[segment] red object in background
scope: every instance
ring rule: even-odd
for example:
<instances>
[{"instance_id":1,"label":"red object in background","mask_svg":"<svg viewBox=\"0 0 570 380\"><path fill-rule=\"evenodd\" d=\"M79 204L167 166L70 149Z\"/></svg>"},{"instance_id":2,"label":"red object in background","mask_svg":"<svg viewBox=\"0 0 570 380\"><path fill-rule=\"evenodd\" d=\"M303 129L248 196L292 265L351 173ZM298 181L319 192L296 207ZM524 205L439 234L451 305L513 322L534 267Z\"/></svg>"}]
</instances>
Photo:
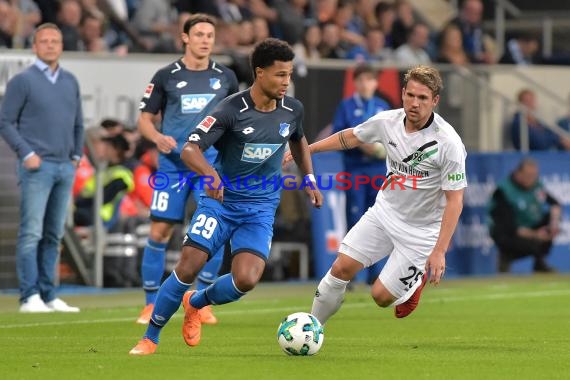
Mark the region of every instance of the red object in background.
<instances>
[{"instance_id":1,"label":"red object in background","mask_svg":"<svg viewBox=\"0 0 570 380\"><path fill-rule=\"evenodd\" d=\"M87 157L83 155L76 170L75 178L72 190L72 194L74 198L78 196L84 188L85 184L94 174L94 169Z\"/></svg>"},{"instance_id":2,"label":"red object in background","mask_svg":"<svg viewBox=\"0 0 570 380\"><path fill-rule=\"evenodd\" d=\"M153 190L149 183L149 179L154 170L146 165L139 165L134 171L135 188L132 194L137 199L143 203L146 207L150 208L152 200Z\"/></svg>"},{"instance_id":3,"label":"red object in background","mask_svg":"<svg viewBox=\"0 0 570 380\"><path fill-rule=\"evenodd\" d=\"M125 195L120 206L120 213L124 216L138 216L140 204L146 208L150 208L151 202L152 202L153 190L149 183L149 176L155 171L153 159L151 152L147 152L141 156L140 161L141 163L134 169L133 174L135 185L133 191Z\"/></svg>"},{"instance_id":4,"label":"red object in background","mask_svg":"<svg viewBox=\"0 0 570 380\"><path fill-rule=\"evenodd\" d=\"M397 69L383 69L378 74L378 89L382 97L383 97L396 108L401 107L401 92L402 86L400 82L399 73ZM353 68L348 68L345 72L344 86L343 93L343 98L347 98L353 95L355 90L353 82Z\"/></svg>"}]
</instances>

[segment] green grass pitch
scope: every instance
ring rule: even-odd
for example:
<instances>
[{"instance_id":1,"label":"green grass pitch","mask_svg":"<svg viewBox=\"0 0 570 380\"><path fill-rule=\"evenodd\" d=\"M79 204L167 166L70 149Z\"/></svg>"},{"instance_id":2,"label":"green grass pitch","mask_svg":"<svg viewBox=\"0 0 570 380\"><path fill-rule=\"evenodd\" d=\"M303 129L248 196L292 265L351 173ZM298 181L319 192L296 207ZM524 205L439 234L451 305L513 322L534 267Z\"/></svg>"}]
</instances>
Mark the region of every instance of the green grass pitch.
<instances>
[{"instance_id":1,"label":"green grass pitch","mask_svg":"<svg viewBox=\"0 0 570 380\"><path fill-rule=\"evenodd\" d=\"M276 339L276 330L283 316L298 311L309 311L316 284L263 283L237 303L214 307L220 322L217 326L203 326L201 345L191 348L186 346L180 334L182 308L164 330L156 354L145 357L132 357L127 354L144 332L144 327L134 323L144 298L141 291L131 290L103 294L65 295L64 299L83 308L80 314L25 315L17 313L17 296L0 294L0 378L8 380L19 379L154 379L246 379L250 380L285 379L570 379L570 276L550 275L446 280L439 287L427 286L417 310L407 318L398 321L393 315L393 310L376 308L368 293L368 286L359 286L347 294L343 307L326 325L324 346L314 357L290 357L281 352Z\"/></svg>"}]
</instances>

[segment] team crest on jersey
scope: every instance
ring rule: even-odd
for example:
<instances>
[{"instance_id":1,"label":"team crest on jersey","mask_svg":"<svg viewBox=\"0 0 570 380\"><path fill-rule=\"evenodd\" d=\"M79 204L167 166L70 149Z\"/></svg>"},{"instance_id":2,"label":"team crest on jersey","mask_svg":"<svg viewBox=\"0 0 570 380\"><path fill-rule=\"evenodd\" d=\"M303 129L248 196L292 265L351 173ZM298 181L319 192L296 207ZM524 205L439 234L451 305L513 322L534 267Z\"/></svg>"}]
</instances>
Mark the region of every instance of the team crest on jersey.
<instances>
[{"instance_id":1,"label":"team crest on jersey","mask_svg":"<svg viewBox=\"0 0 570 380\"><path fill-rule=\"evenodd\" d=\"M403 162L408 164L411 168L415 168L419 164L426 159L436 154L438 151L437 141L433 140L417 148L417 150L407 157L403 159Z\"/></svg>"},{"instance_id":2,"label":"team crest on jersey","mask_svg":"<svg viewBox=\"0 0 570 380\"><path fill-rule=\"evenodd\" d=\"M287 137L289 134L289 130L290 124L286 123L280 123L279 130L279 134L284 137Z\"/></svg>"},{"instance_id":3,"label":"team crest on jersey","mask_svg":"<svg viewBox=\"0 0 570 380\"><path fill-rule=\"evenodd\" d=\"M212 126L213 126L217 119L211 116L206 116L198 125L196 128L201 130L206 133L207 133Z\"/></svg>"},{"instance_id":4,"label":"team crest on jersey","mask_svg":"<svg viewBox=\"0 0 570 380\"><path fill-rule=\"evenodd\" d=\"M150 98L150 97L152 93L154 88L154 84L153 83L149 83L146 88L143 95L143 98Z\"/></svg>"},{"instance_id":5,"label":"team crest on jersey","mask_svg":"<svg viewBox=\"0 0 570 380\"><path fill-rule=\"evenodd\" d=\"M217 95L213 94L187 94L181 96L181 112L185 114L190 113L198 113L205 109L209 102Z\"/></svg>"},{"instance_id":6,"label":"team crest on jersey","mask_svg":"<svg viewBox=\"0 0 570 380\"><path fill-rule=\"evenodd\" d=\"M217 90L221 88L221 82L219 78L210 78L210 87L215 90Z\"/></svg>"},{"instance_id":7,"label":"team crest on jersey","mask_svg":"<svg viewBox=\"0 0 570 380\"><path fill-rule=\"evenodd\" d=\"M246 143L243 150L241 161L253 163L262 163L274 154L283 144L262 144Z\"/></svg>"}]
</instances>

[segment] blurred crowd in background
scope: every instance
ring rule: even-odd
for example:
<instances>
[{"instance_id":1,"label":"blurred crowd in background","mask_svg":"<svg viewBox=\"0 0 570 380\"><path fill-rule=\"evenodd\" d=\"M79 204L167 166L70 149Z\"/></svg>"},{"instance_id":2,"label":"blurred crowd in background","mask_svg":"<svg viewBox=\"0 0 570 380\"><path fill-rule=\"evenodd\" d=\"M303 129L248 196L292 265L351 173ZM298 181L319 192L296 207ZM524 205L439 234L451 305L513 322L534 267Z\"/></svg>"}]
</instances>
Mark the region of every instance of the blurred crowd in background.
<instances>
[{"instance_id":1,"label":"blurred crowd in background","mask_svg":"<svg viewBox=\"0 0 570 380\"><path fill-rule=\"evenodd\" d=\"M0 47L13 48L30 48L33 28L42 22L54 22L63 30L65 51L110 52L121 55L131 52L178 53L182 51L179 35L180 27L190 13L202 12L213 15L218 19L215 54L227 54L237 61L244 60L255 43L269 36L280 38L294 46L298 61L326 58L374 61L388 61L410 65L429 62L450 63L461 65L473 63L496 63L535 64L550 60L540 54L539 36L525 31L512 36L502 50L498 49L494 40L482 27L484 4L481 0L467 0L460 3L456 18L437 30L424 21L407 0L151 0L0 0ZM238 76L250 75L248 70L237 71Z\"/></svg>"}]
</instances>

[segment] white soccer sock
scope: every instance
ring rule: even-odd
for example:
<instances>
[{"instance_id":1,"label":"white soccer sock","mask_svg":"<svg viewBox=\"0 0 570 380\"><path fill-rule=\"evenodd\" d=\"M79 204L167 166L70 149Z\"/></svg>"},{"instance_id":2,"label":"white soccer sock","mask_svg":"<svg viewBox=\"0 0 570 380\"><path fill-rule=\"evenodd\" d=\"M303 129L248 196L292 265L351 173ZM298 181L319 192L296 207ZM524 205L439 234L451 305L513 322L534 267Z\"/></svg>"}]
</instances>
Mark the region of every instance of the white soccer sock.
<instances>
[{"instance_id":1,"label":"white soccer sock","mask_svg":"<svg viewBox=\"0 0 570 380\"><path fill-rule=\"evenodd\" d=\"M311 313L324 325L328 319L338 311L342 303L348 282L334 277L329 270L320 282L317 289L313 302Z\"/></svg>"}]
</instances>

